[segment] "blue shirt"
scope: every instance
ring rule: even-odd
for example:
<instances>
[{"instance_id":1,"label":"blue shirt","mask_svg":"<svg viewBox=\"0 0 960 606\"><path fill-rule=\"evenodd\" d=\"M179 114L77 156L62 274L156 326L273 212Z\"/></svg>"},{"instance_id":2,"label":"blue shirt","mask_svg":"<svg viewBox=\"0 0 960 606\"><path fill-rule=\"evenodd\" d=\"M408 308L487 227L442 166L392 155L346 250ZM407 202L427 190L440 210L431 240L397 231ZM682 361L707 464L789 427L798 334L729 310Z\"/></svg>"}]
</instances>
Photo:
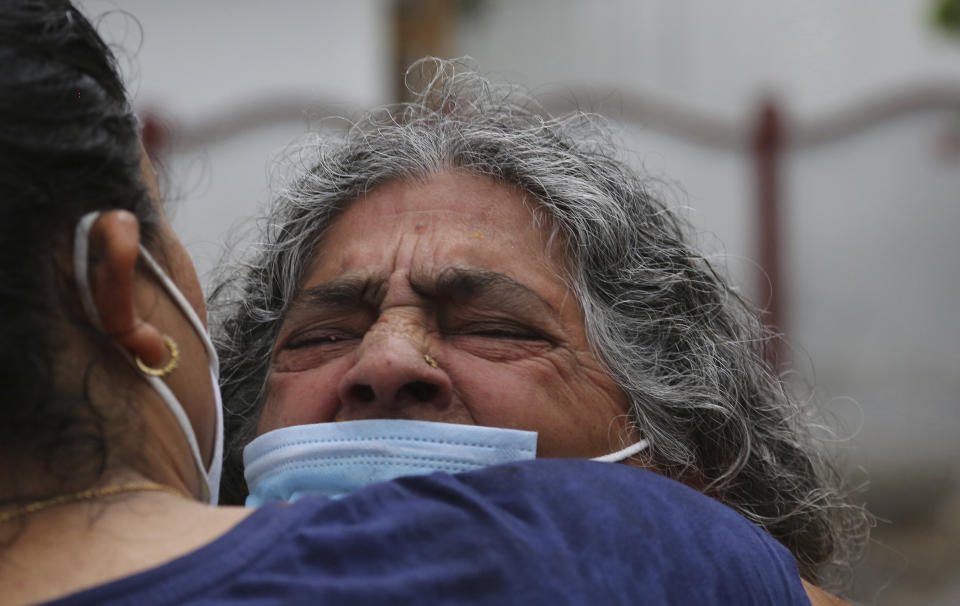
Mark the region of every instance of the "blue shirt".
<instances>
[{"instance_id":1,"label":"blue shirt","mask_svg":"<svg viewBox=\"0 0 960 606\"><path fill-rule=\"evenodd\" d=\"M591 605L642 604L809 605L791 554L774 539L729 508L681 484L658 475L622 465L576 460L538 460L497 466L473 472L409 477L368 487L339 500L316 497L262 507L222 537L193 552L159 567L54 601L57 606L128 604L142 606L193 604L242 605L265 604L497 604Z\"/></svg>"}]
</instances>

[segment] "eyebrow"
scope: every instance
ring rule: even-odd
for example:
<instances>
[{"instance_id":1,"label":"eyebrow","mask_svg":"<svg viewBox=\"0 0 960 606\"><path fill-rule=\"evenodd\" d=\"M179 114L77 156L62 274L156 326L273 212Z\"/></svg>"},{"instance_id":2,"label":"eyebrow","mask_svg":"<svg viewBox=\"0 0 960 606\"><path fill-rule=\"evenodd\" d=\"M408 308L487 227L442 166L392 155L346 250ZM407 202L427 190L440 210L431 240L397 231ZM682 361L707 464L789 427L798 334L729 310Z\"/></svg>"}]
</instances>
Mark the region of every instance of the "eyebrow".
<instances>
[{"instance_id":1,"label":"eyebrow","mask_svg":"<svg viewBox=\"0 0 960 606\"><path fill-rule=\"evenodd\" d=\"M419 295L428 299L445 300L456 305L472 303L494 303L508 311L523 313L539 310L556 313L552 305L532 289L508 276L498 272L473 268L451 267L443 270L435 276L411 277L410 286Z\"/></svg>"},{"instance_id":2,"label":"eyebrow","mask_svg":"<svg viewBox=\"0 0 960 606\"><path fill-rule=\"evenodd\" d=\"M498 272L473 268L449 267L435 274L427 273L410 277L409 284L412 290L423 299L456 305L475 304L490 304L514 313L548 312L557 313L554 307L534 290L506 275ZM368 276L346 275L303 290L293 307L341 309L360 307L369 310L377 310L387 293L386 280L380 276Z\"/></svg>"},{"instance_id":3,"label":"eyebrow","mask_svg":"<svg viewBox=\"0 0 960 606\"><path fill-rule=\"evenodd\" d=\"M386 293L386 283L383 278L371 276L366 277L351 275L335 278L322 284L305 289L298 297L294 307L306 306L311 308L318 307L339 308L360 306L375 308L381 303Z\"/></svg>"}]
</instances>

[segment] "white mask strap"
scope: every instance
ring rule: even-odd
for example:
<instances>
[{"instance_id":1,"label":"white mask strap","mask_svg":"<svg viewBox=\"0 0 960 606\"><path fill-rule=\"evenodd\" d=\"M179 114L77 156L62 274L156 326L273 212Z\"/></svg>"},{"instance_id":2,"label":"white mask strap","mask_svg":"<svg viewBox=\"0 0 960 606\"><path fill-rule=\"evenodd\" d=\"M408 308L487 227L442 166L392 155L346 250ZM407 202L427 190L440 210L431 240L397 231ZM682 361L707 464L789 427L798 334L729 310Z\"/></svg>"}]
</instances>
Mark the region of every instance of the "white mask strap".
<instances>
[{"instance_id":1,"label":"white mask strap","mask_svg":"<svg viewBox=\"0 0 960 606\"><path fill-rule=\"evenodd\" d=\"M207 330L189 302L179 289L172 281L142 244L139 249L143 259L168 293L175 301L202 340L211 364L219 380L219 362L217 353L208 335Z\"/></svg>"},{"instance_id":2,"label":"white mask strap","mask_svg":"<svg viewBox=\"0 0 960 606\"><path fill-rule=\"evenodd\" d=\"M101 330L103 329L93 297L88 275L89 233L93 224L100 216L100 212L92 212L80 218L75 229L74 248L74 276L77 282L81 303L88 318L95 327Z\"/></svg>"},{"instance_id":3,"label":"white mask strap","mask_svg":"<svg viewBox=\"0 0 960 606\"><path fill-rule=\"evenodd\" d=\"M208 355L213 394L216 402L215 434L211 462L209 468L203 465L192 428L185 416L186 425L181 424L188 439L199 469L204 472L209 502L214 505L218 503L220 478L222 472L223 431L223 410L219 385L219 361L217 353L208 332L193 307L148 251L140 244L140 252L144 261L180 308L199 336ZM154 377L148 377L160 385L166 388L166 384ZM179 405L172 393L167 389L174 401ZM192 431L187 431L188 426Z\"/></svg>"},{"instance_id":4,"label":"white mask strap","mask_svg":"<svg viewBox=\"0 0 960 606\"><path fill-rule=\"evenodd\" d=\"M590 459L599 462L618 462L626 459L646 449L650 445L646 439L643 439L625 448L610 454Z\"/></svg>"},{"instance_id":5,"label":"white mask strap","mask_svg":"<svg viewBox=\"0 0 960 606\"><path fill-rule=\"evenodd\" d=\"M208 354L212 384L217 410L213 457L209 469L203 463L194 429L183 407L168 386L160 378L140 373L142 377L152 386L173 414L187 441L193 458L204 484L205 495L212 504L216 504L221 470L223 441L222 410L218 383L219 375L219 360L208 333L193 308L181 292L144 247L140 245L139 252L149 268L184 314L199 336ZM99 329L104 330L93 297L88 274L89 234L93 224L100 216L100 212L91 212L80 219L75 230L74 249L74 272L82 305L91 323ZM137 368L134 358L123 347L116 347L133 367Z\"/></svg>"}]
</instances>

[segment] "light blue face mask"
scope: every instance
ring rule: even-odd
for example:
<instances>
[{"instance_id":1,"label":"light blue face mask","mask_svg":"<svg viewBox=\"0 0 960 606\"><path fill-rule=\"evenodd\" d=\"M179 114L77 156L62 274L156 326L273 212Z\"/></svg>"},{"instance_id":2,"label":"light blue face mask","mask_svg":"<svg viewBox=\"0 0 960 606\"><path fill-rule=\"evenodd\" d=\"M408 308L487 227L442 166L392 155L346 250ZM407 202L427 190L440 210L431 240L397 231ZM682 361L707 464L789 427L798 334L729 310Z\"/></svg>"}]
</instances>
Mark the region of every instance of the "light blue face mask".
<instances>
[{"instance_id":1,"label":"light blue face mask","mask_svg":"<svg viewBox=\"0 0 960 606\"><path fill-rule=\"evenodd\" d=\"M321 495L337 498L368 485L410 475L421 475L439 471L454 473L468 471L502 463L534 459L536 455L537 432L501 428L419 421L381 419L292 426L268 432L252 441L244 450L245 477L249 491L246 505L256 507L272 501L294 501L305 495ZM593 460L612 462L623 460L645 449L648 443L643 440L625 449Z\"/></svg>"}]
</instances>

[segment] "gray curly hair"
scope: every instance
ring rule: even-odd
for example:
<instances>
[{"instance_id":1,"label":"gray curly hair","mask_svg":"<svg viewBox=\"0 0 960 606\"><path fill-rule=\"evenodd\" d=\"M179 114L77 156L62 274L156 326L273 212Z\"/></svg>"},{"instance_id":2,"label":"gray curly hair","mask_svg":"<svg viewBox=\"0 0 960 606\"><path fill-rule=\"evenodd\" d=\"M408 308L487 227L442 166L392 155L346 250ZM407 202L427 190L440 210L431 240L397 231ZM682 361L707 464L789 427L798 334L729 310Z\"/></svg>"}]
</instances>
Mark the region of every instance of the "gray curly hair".
<instances>
[{"instance_id":1,"label":"gray curly hair","mask_svg":"<svg viewBox=\"0 0 960 606\"><path fill-rule=\"evenodd\" d=\"M358 198L388 181L416 179L454 168L518 187L535 200L548 228L567 245L566 280L583 309L587 333L594 353L628 397L630 418L650 444L650 465L661 473L687 483L734 508L782 542L796 556L802 575L810 581L838 589L865 541L869 522L865 511L846 502L840 475L811 433L820 423L814 408L792 396L765 358L771 339L752 308L731 287L727 280L685 241L689 226L645 190L644 181L616 156L610 135L596 117L581 112L550 118L530 96L514 87L495 85L456 62L429 59L416 66L432 74L413 102L372 111L341 136L319 137L310 144L311 166L282 191L266 219L262 240L252 257L215 288L211 307L221 322L217 331L228 432L223 500L235 503L243 500L242 447L253 438L264 398L271 351L289 303L294 301L314 249L340 212Z\"/></svg>"}]
</instances>

